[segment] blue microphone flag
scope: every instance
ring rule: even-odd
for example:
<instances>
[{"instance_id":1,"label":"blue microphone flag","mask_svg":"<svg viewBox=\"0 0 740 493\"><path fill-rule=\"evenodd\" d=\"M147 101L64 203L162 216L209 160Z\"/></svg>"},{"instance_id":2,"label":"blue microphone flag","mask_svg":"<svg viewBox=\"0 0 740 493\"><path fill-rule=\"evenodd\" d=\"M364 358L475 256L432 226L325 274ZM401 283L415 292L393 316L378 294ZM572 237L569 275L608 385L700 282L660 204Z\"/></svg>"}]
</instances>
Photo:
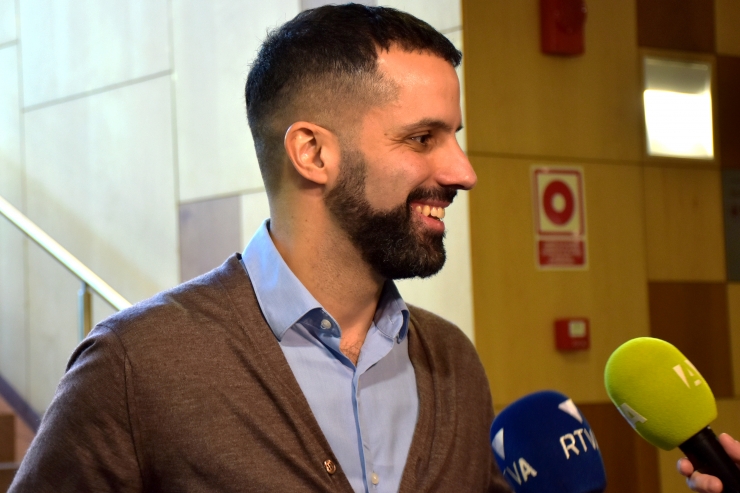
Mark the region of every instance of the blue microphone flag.
<instances>
[{"instance_id":1,"label":"blue microphone flag","mask_svg":"<svg viewBox=\"0 0 740 493\"><path fill-rule=\"evenodd\" d=\"M588 423L570 398L556 391L541 391L526 396L508 406L494 419L490 434L491 446L499 468L516 493L602 493L606 486L606 477L603 463L596 438Z\"/></svg>"}]
</instances>

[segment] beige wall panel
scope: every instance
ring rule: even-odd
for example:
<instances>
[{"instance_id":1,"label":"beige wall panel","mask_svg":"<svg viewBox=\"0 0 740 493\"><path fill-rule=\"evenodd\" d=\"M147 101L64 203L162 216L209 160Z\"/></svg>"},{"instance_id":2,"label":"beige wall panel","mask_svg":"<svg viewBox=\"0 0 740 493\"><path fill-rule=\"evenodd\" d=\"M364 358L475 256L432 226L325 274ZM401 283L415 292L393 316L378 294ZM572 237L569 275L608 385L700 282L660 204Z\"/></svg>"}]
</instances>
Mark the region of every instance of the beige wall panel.
<instances>
[{"instance_id":1,"label":"beige wall panel","mask_svg":"<svg viewBox=\"0 0 740 493\"><path fill-rule=\"evenodd\" d=\"M118 310L114 308L109 304L105 300L95 293L93 293L92 302L93 321L93 325L97 324L110 316L118 312Z\"/></svg>"},{"instance_id":2,"label":"beige wall panel","mask_svg":"<svg viewBox=\"0 0 740 493\"><path fill-rule=\"evenodd\" d=\"M209 198L215 195L227 195L263 186L252 139L245 115L244 87L250 65L268 31L298 14L299 1L295 0L273 0L269 2L240 2L220 0L207 2L173 1L174 60L176 76L177 126L178 131L180 199L188 201Z\"/></svg>"},{"instance_id":3,"label":"beige wall panel","mask_svg":"<svg viewBox=\"0 0 740 493\"><path fill-rule=\"evenodd\" d=\"M127 81L170 69L167 0L119 0L100 2L93 0L20 0L20 17L23 42L24 106L29 106Z\"/></svg>"},{"instance_id":4,"label":"beige wall panel","mask_svg":"<svg viewBox=\"0 0 740 493\"><path fill-rule=\"evenodd\" d=\"M16 27L15 4L15 0L0 0L0 44L8 42L16 38Z\"/></svg>"},{"instance_id":5,"label":"beige wall panel","mask_svg":"<svg viewBox=\"0 0 740 493\"><path fill-rule=\"evenodd\" d=\"M644 168L645 184L645 208L647 239L648 278L652 281L722 281L726 280L721 181L720 169L673 168L648 166Z\"/></svg>"},{"instance_id":6,"label":"beige wall panel","mask_svg":"<svg viewBox=\"0 0 740 493\"><path fill-rule=\"evenodd\" d=\"M270 217L269 205L266 192L262 191L254 193L245 194L240 197L240 211L242 250L243 250L264 220Z\"/></svg>"},{"instance_id":7,"label":"beige wall panel","mask_svg":"<svg viewBox=\"0 0 740 493\"><path fill-rule=\"evenodd\" d=\"M733 370L734 394L740 397L740 283L728 283L727 287L728 291L729 326L730 332L731 355Z\"/></svg>"},{"instance_id":8,"label":"beige wall panel","mask_svg":"<svg viewBox=\"0 0 740 493\"><path fill-rule=\"evenodd\" d=\"M463 2L465 23L466 87L468 106L468 148L470 153L494 153L637 161L642 156L641 117L641 93L636 35L635 2L598 2L590 4L585 30L585 55L569 58L542 55L539 44L539 2L467 0Z\"/></svg>"},{"instance_id":9,"label":"beige wall panel","mask_svg":"<svg viewBox=\"0 0 740 493\"><path fill-rule=\"evenodd\" d=\"M137 302L179 282L177 212L171 137L170 82L168 76L154 80L26 113L25 120L28 216L130 301Z\"/></svg>"},{"instance_id":10,"label":"beige wall panel","mask_svg":"<svg viewBox=\"0 0 740 493\"><path fill-rule=\"evenodd\" d=\"M642 198L642 172L638 166L616 165L584 165L589 264L587 271L540 271L536 268L530 178L530 167L533 161L474 157L472 161L479 178L478 186L471 194L471 221L476 344L489 376L495 402L500 406L539 389L556 389L583 403L608 401L603 384L603 368L611 352L626 340L649 334ZM553 322L557 317L589 317L591 324L591 350L568 354L559 353L554 346Z\"/></svg>"},{"instance_id":11,"label":"beige wall panel","mask_svg":"<svg viewBox=\"0 0 740 493\"><path fill-rule=\"evenodd\" d=\"M18 390L26 386L26 291L25 268L25 236L5 218L0 218L0 374ZM0 195L16 207L23 209L22 177L20 147L20 114L17 69L17 50L14 45L0 50ZM4 15L0 6L0 16Z\"/></svg>"},{"instance_id":12,"label":"beige wall panel","mask_svg":"<svg viewBox=\"0 0 740 493\"><path fill-rule=\"evenodd\" d=\"M469 193L459 192L453 203L447 210L445 218L446 233L445 244L447 258L444 268L436 275L427 279L414 279L398 281L397 285L405 301L433 312L456 324L469 338L474 339L473 314L473 295L471 271L469 205Z\"/></svg>"},{"instance_id":13,"label":"beige wall panel","mask_svg":"<svg viewBox=\"0 0 740 493\"><path fill-rule=\"evenodd\" d=\"M27 315L25 265L26 267L25 237L4 218L0 218L0 374L4 378L19 391L26 386L26 349L27 343L26 320Z\"/></svg>"},{"instance_id":14,"label":"beige wall panel","mask_svg":"<svg viewBox=\"0 0 740 493\"><path fill-rule=\"evenodd\" d=\"M386 6L407 12L423 20L431 25L436 29L443 32L456 29L462 25L460 0L435 0L431 2L428 0L380 0L376 3L381 6Z\"/></svg>"},{"instance_id":15,"label":"beige wall panel","mask_svg":"<svg viewBox=\"0 0 740 493\"><path fill-rule=\"evenodd\" d=\"M18 208L22 208L22 174L20 144L20 113L16 46L10 46L0 50L0 194Z\"/></svg>"},{"instance_id":16,"label":"beige wall panel","mask_svg":"<svg viewBox=\"0 0 740 493\"><path fill-rule=\"evenodd\" d=\"M39 247L29 241L28 255L29 259L28 279L30 295L29 304L29 341L27 357L29 362L27 387L18 391L39 414L43 413L51 401L59 381L63 375L70 356L79 341L77 310L77 293L81 282Z\"/></svg>"},{"instance_id":17,"label":"beige wall panel","mask_svg":"<svg viewBox=\"0 0 740 493\"><path fill-rule=\"evenodd\" d=\"M685 456L678 448L671 451L659 450L660 458L661 492L665 493L688 492L686 484L685 478L676 472L676 466L678 459ZM712 428L718 436L722 433L728 433L735 438L740 438L740 421L737 419L740 414L740 400L734 399L717 399L718 417L711 425Z\"/></svg>"},{"instance_id":18,"label":"beige wall panel","mask_svg":"<svg viewBox=\"0 0 740 493\"><path fill-rule=\"evenodd\" d=\"M740 56L740 3L736 0L715 0L715 22L716 50L717 54Z\"/></svg>"}]
</instances>

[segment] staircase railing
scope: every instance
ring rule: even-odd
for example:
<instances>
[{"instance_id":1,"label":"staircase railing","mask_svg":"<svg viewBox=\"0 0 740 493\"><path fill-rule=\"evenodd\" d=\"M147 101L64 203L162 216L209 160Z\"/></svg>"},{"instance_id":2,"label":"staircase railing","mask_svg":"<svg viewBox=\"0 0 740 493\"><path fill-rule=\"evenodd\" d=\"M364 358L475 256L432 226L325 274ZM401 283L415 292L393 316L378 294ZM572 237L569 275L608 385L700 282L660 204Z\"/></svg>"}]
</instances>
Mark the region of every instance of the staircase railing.
<instances>
[{"instance_id":1,"label":"staircase railing","mask_svg":"<svg viewBox=\"0 0 740 493\"><path fill-rule=\"evenodd\" d=\"M0 195L0 214L6 218L22 232L46 251L81 281L82 285L78 293L78 314L80 339L84 338L92 328L92 290L115 309L121 310L132 305L97 275Z\"/></svg>"}]
</instances>

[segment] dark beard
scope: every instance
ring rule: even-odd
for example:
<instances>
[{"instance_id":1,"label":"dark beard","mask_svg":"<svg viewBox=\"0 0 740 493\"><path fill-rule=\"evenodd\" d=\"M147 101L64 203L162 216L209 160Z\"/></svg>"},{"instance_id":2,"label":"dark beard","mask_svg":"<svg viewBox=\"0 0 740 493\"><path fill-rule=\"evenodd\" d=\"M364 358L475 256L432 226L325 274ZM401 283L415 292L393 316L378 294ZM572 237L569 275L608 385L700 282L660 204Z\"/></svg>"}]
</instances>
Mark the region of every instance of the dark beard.
<instances>
[{"instance_id":1,"label":"dark beard","mask_svg":"<svg viewBox=\"0 0 740 493\"><path fill-rule=\"evenodd\" d=\"M421 229L415 222L410 203L415 200L436 199L451 202L456 194L456 188L442 187L436 189L416 188L409 195L406 202L386 212L373 209L365 196L365 182L368 165L358 150L343 151L341 166L336 186L325 197L325 203L341 229L346 233L365 261L380 275L389 279L401 279L417 277L426 278L438 273L445 263L446 255L443 241L445 234Z\"/></svg>"}]
</instances>

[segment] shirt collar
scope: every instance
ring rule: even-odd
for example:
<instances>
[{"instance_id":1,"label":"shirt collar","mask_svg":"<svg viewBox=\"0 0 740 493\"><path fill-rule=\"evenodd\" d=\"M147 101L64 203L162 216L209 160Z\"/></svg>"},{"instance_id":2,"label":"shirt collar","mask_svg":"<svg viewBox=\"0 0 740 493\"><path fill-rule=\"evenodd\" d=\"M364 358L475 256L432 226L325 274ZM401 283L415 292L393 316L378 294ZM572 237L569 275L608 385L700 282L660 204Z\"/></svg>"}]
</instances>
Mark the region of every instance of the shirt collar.
<instances>
[{"instance_id":1,"label":"shirt collar","mask_svg":"<svg viewBox=\"0 0 740 493\"><path fill-rule=\"evenodd\" d=\"M325 311L321 305L311 294L289 268L276 248L269 234L269 218L258 229L245 249L242 258L244 264L254 288L258 302L269 325L278 340L282 339L287 330L315 310ZM393 281L389 280L385 283L375 314L374 322L380 332L389 338L395 338L400 341L407 336L409 312Z\"/></svg>"},{"instance_id":2,"label":"shirt collar","mask_svg":"<svg viewBox=\"0 0 740 493\"><path fill-rule=\"evenodd\" d=\"M409 311L398 290L394 282L389 279L385 283L374 318L374 322L379 331L389 338L395 338L399 341L403 340L406 336L408 328Z\"/></svg>"}]
</instances>

